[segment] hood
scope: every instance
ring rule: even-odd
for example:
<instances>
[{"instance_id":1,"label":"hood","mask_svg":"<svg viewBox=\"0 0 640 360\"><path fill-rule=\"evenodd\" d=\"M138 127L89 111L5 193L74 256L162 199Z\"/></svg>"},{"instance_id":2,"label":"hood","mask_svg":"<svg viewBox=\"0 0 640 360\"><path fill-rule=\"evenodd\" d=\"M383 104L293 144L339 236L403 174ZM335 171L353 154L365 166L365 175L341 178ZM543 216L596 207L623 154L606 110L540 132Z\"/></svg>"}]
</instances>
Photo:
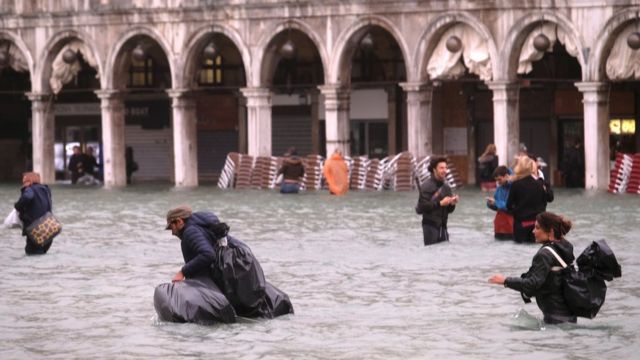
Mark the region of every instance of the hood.
<instances>
[{"instance_id":1,"label":"hood","mask_svg":"<svg viewBox=\"0 0 640 360\"><path fill-rule=\"evenodd\" d=\"M573 245L569 241L565 240L558 240L560 241L555 241L550 244L553 248L568 265L572 263L575 258L573 252Z\"/></svg>"},{"instance_id":2,"label":"hood","mask_svg":"<svg viewBox=\"0 0 640 360\"><path fill-rule=\"evenodd\" d=\"M194 212L188 220L188 223L196 225L207 228L211 225L216 224L220 222L217 216L210 212Z\"/></svg>"}]
</instances>

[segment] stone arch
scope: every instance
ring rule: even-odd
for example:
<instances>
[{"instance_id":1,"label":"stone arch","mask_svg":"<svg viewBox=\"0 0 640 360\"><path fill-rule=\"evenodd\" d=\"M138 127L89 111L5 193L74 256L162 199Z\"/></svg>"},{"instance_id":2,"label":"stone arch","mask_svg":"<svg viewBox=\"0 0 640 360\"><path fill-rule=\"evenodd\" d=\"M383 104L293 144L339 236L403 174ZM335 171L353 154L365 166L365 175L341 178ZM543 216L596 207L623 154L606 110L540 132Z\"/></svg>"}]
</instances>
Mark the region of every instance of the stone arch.
<instances>
[{"instance_id":1,"label":"stone arch","mask_svg":"<svg viewBox=\"0 0 640 360\"><path fill-rule=\"evenodd\" d=\"M329 74L328 75L329 83L335 83L348 84L351 78L346 75L349 73L351 59L357 46L354 46L361 36L371 26L379 26L389 33L394 39L401 50L406 69L407 79L414 78L413 72L412 59L409 55L408 45L399 28L389 20L381 16L367 16L357 20L340 34L335 44L332 54Z\"/></svg>"},{"instance_id":2,"label":"stone arch","mask_svg":"<svg viewBox=\"0 0 640 360\"><path fill-rule=\"evenodd\" d=\"M114 89L115 83L115 75L118 66L123 64L117 62L123 60L121 56L123 48L128 41L136 36L145 35L154 40L160 47L163 51L166 57L170 68L172 84L176 84L179 78L175 71L174 57L170 45L167 41L159 32L152 28L146 27L136 27L129 29L121 35L119 40L113 45L109 52L105 67L107 69L105 79L101 82L104 89Z\"/></svg>"},{"instance_id":3,"label":"stone arch","mask_svg":"<svg viewBox=\"0 0 640 360\"><path fill-rule=\"evenodd\" d=\"M469 13L456 11L443 14L431 21L419 39L419 44L413 57L414 63L418 65L414 72L417 78L409 81L426 82L428 77L427 72L427 64L434 49L438 43L440 37L449 27L453 26L457 23L461 23L471 27L487 41L491 60L493 77L495 80L499 60L498 51L493 36L487 27L477 18Z\"/></svg>"},{"instance_id":4,"label":"stone arch","mask_svg":"<svg viewBox=\"0 0 640 360\"><path fill-rule=\"evenodd\" d=\"M586 60L584 54L584 41L574 25L566 16L549 10L545 10L528 14L515 21L515 25L510 29L500 52L499 67L494 80L511 80L515 79L517 75L518 61L523 45L527 37L535 27L539 25L543 17L545 21L553 23L560 27L574 43L578 49L578 54L577 59L581 67L582 77L584 79L586 75Z\"/></svg>"},{"instance_id":5,"label":"stone arch","mask_svg":"<svg viewBox=\"0 0 640 360\"><path fill-rule=\"evenodd\" d=\"M628 8L620 11L611 17L597 36L595 43L589 58L586 81L602 81L606 80L605 69L607 58L618 35L630 22L636 21L636 13L640 11L640 7Z\"/></svg>"},{"instance_id":6,"label":"stone arch","mask_svg":"<svg viewBox=\"0 0 640 360\"><path fill-rule=\"evenodd\" d=\"M89 35L77 30L68 29L56 33L50 39L43 49L35 68L35 73L33 77L33 92L50 92L49 78L51 74L51 65L56 55L66 44L71 39L76 39L81 41L89 48L96 60L98 69L96 69L102 84L104 80L104 67L100 53L95 45L96 43Z\"/></svg>"},{"instance_id":7,"label":"stone arch","mask_svg":"<svg viewBox=\"0 0 640 360\"><path fill-rule=\"evenodd\" d=\"M311 26L306 23L296 19L290 19L276 25L272 30L267 32L268 35L261 38L258 44L258 52L255 58L255 62L252 67L254 71L253 73L252 82L246 81L257 87L264 86L263 81L267 61L269 61L267 51L269 45L274 38L283 31L290 29L294 29L300 31L306 35L316 47L322 63L324 75L324 82L327 83L328 58L327 51L322 40L318 34Z\"/></svg>"},{"instance_id":8,"label":"stone arch","mask_svg":"<svg viewBox=\"0 0 640 360\"><path fill-rule=\"evenodd\" d=\"M21 37L8 31L0 30L0 41L4 40L9 42L16 46L21 52L27 62L29 68L30 76L31 81L33 82L35 69L34 68L35 65L31 51Z\"/></svg>"},{"instance_id":9,"label":"stone arch","mask_svg":"<svg viewBox=\"0 0 640 360\"><path fill-rule=\"evenodd\" d=\"M184 61L180 67L185 69L181 76L176 76L176 79L180 78L179 82L176 81L174 87L177 88L186 88L190 87L192 79L191 75L195 72L198 44L206 40L206 38L212 34L217 33L225 35L237 48L242 58L247 84L251 83L252 75L251 70L251 55L248 47L238 32L231 27L220 24L216 24L203 27L194 32L183 48L182 53L186 54Z\"/></svg>"}]
</instances>

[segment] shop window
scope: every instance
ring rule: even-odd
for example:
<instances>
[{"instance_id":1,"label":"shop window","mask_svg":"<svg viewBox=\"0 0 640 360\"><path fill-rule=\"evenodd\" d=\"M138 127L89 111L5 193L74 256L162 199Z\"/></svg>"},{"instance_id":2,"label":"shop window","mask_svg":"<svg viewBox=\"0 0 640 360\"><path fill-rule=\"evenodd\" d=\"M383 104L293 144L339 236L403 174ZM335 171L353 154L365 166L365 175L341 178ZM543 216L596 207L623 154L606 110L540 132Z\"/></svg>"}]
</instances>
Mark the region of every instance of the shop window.
<instances>
[{"instance_id":1,"label":"shop window","mask_svg":"<svg viewBox=\"0 0 640 360\"><path fill-rule=\"evenodd\" d=\"M134 87L152 87L154 84L154 66L153 59L149 57L144 60L139 60L131 59L131 65L129 70L130 76L130 81L129 86Z\"/></svg>"},{"instance_id":2,"label":"shop window","mask_svg":"<svg viewBox=\"0 0 640 360\"><path fill-rule=\"evenodd\" d=\"M615 159L616 154L617 152L628 153L633 153L637 152L636 135L636 120L632 118L616 118L614 119L610 119L609 125L610 133L610 153L611 159Z\"/></svg>"},{"instance_id":3,"label":"shop window","mask_svg":"<svg viewBox=\"0 0 640 360\"><path fill-rule=\"evenodd\" d=\"M223 82L223 61L222 56L218 55L214 60L209 59L205 59L199 74L199 85L221 85Z\"/></svg>"}]
</instances>

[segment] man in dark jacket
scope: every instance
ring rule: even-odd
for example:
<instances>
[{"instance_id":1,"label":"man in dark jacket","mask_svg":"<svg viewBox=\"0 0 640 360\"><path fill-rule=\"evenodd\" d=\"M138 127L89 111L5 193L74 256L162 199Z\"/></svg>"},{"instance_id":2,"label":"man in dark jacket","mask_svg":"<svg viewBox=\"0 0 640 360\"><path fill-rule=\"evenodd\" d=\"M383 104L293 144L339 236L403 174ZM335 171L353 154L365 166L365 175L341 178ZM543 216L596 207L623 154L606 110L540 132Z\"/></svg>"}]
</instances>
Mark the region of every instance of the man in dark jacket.
<instances>
[{"instance_id":1,"label":"man in dark jacket","mask_svg":"<svg viewBox=\"0 0 640 360\"><path fill-rule=\"evenodd\" d=\"M166 229L172 231L172 234L181 239L181 248L185 264L172 280L174 282L202 275L208 276L211 265L215 259L215 254L208 227L219 222L217 218L214 214L206 212L199 212L193 213L189 206L179 206L179 207L169 210L166 217L167 223Z\"/></svg>"},{"instance_id":2,"label":"man in dark jacket","mask_svg":"<svg viewBox=\"0 0 640 360\"><path fill-rule=\"evenodd\" d=\"M425 246L449 240L447 229L448 214L454 211L459 198L458 195L453 195L451 189L446 181L447 163L445 157L433 157L430 161L428 169L431 173L431 177L424 182L420 187L420 191L418 203L416 207L416 214L422 214L422 221L424 244Z\"/></svg>"},{"instance_id":3,"label":"man in dark jacket","mask_svg":"<svg viewBox=\"0 0 640 360\"><path fill-rule=\"evenodd\" d=\"M21 193L19 200L15 203L14 207L19 213L19 217L23 224L23 235L27 235L26 230L33 222L41 217L46 213L52 210L51 192L47 185L40 184L40 177L38 173L32 172L23 174ZM43 247L36 246L27 239L25 249L26 255L41 254L45 254L51 245L51 242Z\"/></svg>"}]
</instances>

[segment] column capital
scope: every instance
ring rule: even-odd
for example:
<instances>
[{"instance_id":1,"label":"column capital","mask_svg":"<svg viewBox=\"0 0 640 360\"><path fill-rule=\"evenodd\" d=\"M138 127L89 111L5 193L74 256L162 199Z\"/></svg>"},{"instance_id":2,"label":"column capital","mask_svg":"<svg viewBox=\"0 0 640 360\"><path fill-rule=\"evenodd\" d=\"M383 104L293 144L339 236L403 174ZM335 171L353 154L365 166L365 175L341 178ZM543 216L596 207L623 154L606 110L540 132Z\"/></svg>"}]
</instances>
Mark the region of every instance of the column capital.
<instances>
[{"instance_id":1,"label":"column capital","mask_svg":"<svg viewBox=\"0 0 640 360\"><path fill-rule=\"evenodd\" d=\"M248 87L250 88L241 88L240 90L243 95L247 99L246 104L247 107L271 107L271 92L269 88Z\"/></svg>"},{"instance_id":2,"label":"column capital","mask_svg":"<svg viewBox=\"0 0 640 360\"><path fill-rule=\"evenodd\" d=\"M102 100L110 100L119 98L123 96L125 94L122 91L113 89L100 89L102 90L98 90L94 91L98 98Z\"/></svg>"},{"instance_id":3,"label":"column capital","mask_svg":"<svg viewBox=\"0 0 640 360\"><path fill-rule=\"evenodd\" d=\"M172 89L174 88L170 89L167 89L166 92L170 98L174 99L191 97L192 93L191 89L182 88L178 89Z\"/></svg>"},{"instance_id":4,"label":"column capital","mask_svg":"<svg viewBox=\"0 0 640 360\"><path fill-rule=\"evenodd\" d=\"M53 94L48 93L26 92L25 94L31 102L38 101L47 101L52 98Z\"/></svg>"},{"instance_id":5,"label":"column capital","mask_svg":"<svg viewBox=\"0 0 640 360\"><path fill-rule=\"evenodd\" d=\"M519 82L515 81L499 80L494 80L496 81L485 82L488 88L493 91L508 91L519 90L520 86Z\"/></svg>"},{"instance_id":6,"label":"column capital","mask_svg":"<svg viewBox=\"0 0 640 360\"><path fill-rule=\"evenodd\" d=\"M404 90L402 91L408 92L406 93L413 92L430 91L434 88L432 83L422 82L404 82L397 84Z\"/></svg>"},{"instance_id":7,"label":"column capital","mask_svg":"<svg viewBox=\"0 0 640 360\"><path fill-rule=\"evenodd\" d=\"M574 84L579 91L584 93L589 92L604 92L609 90L609 83L603 82L578 82Z\"/></svg>"},{"instance_id":8,"label":"column capital","mask_svg":"<svg viewBox=\"0 0 640 360\"><path fill-rule=\"evenodd\" d=\"M351 91L350 87L345 86L341 84L324 84L326 85L321 85L317 87L324 96L341 97L347 96L348 97Z\"/></svg>"}]
</instances>

